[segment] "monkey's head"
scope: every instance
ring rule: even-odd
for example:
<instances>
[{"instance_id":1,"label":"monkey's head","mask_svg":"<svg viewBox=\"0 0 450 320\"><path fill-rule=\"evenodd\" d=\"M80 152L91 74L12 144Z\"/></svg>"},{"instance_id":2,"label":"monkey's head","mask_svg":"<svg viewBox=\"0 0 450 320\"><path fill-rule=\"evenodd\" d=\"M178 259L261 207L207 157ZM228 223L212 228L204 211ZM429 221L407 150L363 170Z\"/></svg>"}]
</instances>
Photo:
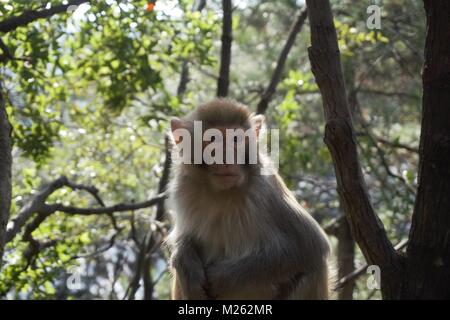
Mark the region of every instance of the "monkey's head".
<instances>
[{"instance_id":1,"label":"monkey's head","mask_svg":"<svg viewBox=\"0 0 450 320\"><path fill-rule=\"evenodd\" d=\"M258 139L264 120L263 115L253 115L246 106L229 99L216 99L198 107L184 118L172 118L171 123L171 129L173 140L187 174L200 178L202 182L206 181L214 189L220 191L238 188L245 184L250 174L258 165L259 160L258 153Z\"/></svg>"}]
</instances>

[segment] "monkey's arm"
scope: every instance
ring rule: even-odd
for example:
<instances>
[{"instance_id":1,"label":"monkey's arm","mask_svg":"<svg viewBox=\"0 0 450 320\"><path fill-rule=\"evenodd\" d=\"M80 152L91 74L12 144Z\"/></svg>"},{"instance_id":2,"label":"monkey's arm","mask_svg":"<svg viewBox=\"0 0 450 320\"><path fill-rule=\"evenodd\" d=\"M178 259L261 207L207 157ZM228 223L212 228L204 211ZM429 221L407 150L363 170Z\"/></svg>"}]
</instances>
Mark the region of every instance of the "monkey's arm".
<instances>
[{"instance_id":1,"label":"monkey's arm","mask_svg":"<svg viewBox=\"0 0 450 320\"><path fill-rule=\"evenodd\" d=\"M235 260L226 260L207 267L207 276L212 288L213 293L218 290L225 292L232 290L236 288L257 283L271 283L275 285L288 282L300 276L305 277L321 268L325 262L325 257L309 254L312 248L308 251L295 244L295 238L291 242L286 239L275 245L269 244L257 251Z\"/></svg>"},{"instance_id":2,"label":"monkey's arm","mask_svg":"<svg viewBox=\"0 0 450 320\"><path fill-rule=\"evenodd\" d=\"M176 271L175 285L180 292L181 290L181 299L208 299L207 289L208 283L205 274L204 266L200 258L194 245L191 240L186 239L182 241L181 240L179 245L173 253L171 257L171 265Z\"/></svg>"},{"instance_id":3,"label":"monkey's arm","mask_svg":"<svg viewBox=\"0 0 450 320\"><path fill-rule=\"evenodd\" d=\"M183 299L183 298L180 286L180 281L176 271L174 270L172 271L173 275L172 284L171 295L171 299L174 300L179 300Z\"/></svg>"}]
</instances>

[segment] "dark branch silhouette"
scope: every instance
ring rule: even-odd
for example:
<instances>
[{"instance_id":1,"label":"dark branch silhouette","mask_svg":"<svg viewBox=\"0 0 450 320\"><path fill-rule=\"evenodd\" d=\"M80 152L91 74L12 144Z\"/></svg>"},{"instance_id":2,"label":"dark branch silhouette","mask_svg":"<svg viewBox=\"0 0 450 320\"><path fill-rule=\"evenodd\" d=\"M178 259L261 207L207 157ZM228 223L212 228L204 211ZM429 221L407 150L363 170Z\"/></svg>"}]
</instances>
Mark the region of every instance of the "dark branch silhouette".
<instances>
[{"instance_id":1,"label":"dark branch silhouette","mask_svg":"<svg viewBox=\"0 0 450 320\"><path fill-rule=\"evenodd\" d=\"M73 6L77 6L81 4L90 2L90 0L71 0L64 4L56 5L51 7L47 9L35 10L28 10L17 16L11 17L5 20L0 22L0 32L6 33L14 30L19 27L24 26L30 23L39 19L47 18L60 13L66 12L69 7Z\"/></svg>"},{"instance_id":2,"label":"dark branch silhouette","mask_svg":"<svg viewBox=\"0 0 450 320\"><path fill-rule=\"evenodd\" d=\"M103 214L110 215L116 212L135 210L146 208L156 205L168 196L164 193L160 194L146 201L133 203L121 203L111 206L106 206L98 195L98 191L95 187L71 183L64 175L40 190L20 211L13 221L13 226L7 230L6 243L10 242L20 231L28 221L34 213L38 213L43 219L56 212L61 212L74 215L90 215ZM99 207L82 208L73 206L66 206L58 203L54 204L47 204L46 200L55 191L65 186L75 190L85 190L91 194L101 206Z\"/></svg>"},{"instance_id":3,"label":"dark branch silhouette","mask_svg":"<svg viewBox=\"0 0 450 320\"><path fill-rule=\"evenodd\" d=\"M267 109L270 102L278 84L280 81L286 60L290 51L293 46L298 33L299 33L306 20L307 16L307 11L306 7L301 10L296 19L292 25L289 33L288 38L278 58L276 67L274 71L270 82L268 86L265 90L257 107L257 114L264 114Z\"/></svg>"},{"instance_id":4,"label":"dark branch silhouette","mask_svg":"<svg viewBox=\"0 0 450 320\"><path fill-rule=\"evenodd\" d=\"M189 75L189 63L187 59L183 59L182 62L182 67L181 71L180 78L177 89L177 95L180 99L183 96L187 88L187 86L190 80ZM192 11L198 11L198 12L202 11L206 4L206 0L199 0L198 2L194 4L194 9L193 7Z\"/></svg>"},{"instance_id":5,"label":"dark branch silhouette","mask_svg":"<svg viewBox=\"0 0 450 320\"><path fill-rule=\"evenodd\" d=\"M400 258L388 238L381 221L377 216L371 202L358 158L355 135L348 103L340 59L336 30L334 24L329 0L307 0L308 13L311 31L311 46L308 50L313 72L322 95L326 123L324 139L331 153L333 160L341 204L351 228L352 234L362 251L368 263L378 265L383 271L381 276L383 285L390 290L383 290L383 294L395 294L398 277L401 271Z\"/></svg>"},{"instance_id":6,"label":"dark branch silhouette","mask_svg":"<svg viewBox=\"0 0 450 320\"><path fill-rule=\"evenodd\" d=\"M450 259L450 154L450 22L450 2L445 0L425 0L424 4L427 20L424 64L422 69L423 97L421 130L419 151L420 150L418 173L418 186L407 250L406 267L406 273L409 277L403 296L410 299L450 299L450 270L448 266Z\"/></svg>"},{"instance_id":7,"label":"dark branch silhouette","mask_svg":"<svg viewBox=\"0 0 450 320\"><path fill-rule=\"evenodd\" d=\"M12 127L9 121L5 103L5 99L1 79L0 82L0 266L1 268L4 247L6 243L6 227L9 219L11 203L12 189L11 179L12 161L12 157L11 153L12 149L12 144L11 137Z\"/></svg>"},{"instance_id":8,"label":"dark branch silhouette","mask_svg":"<svg viewBox=\"0 0 450 320\"><path fill-rule=\"evenodd\" d=\"M218 97L225 97L228 95L229 85L229 79L231 59L232 35L232 0L222 0L223 14L222 35L221 39L222 43L221 54L220 67L218 83L217 94Z\"/></svg>"},{"instance_id":9,"label":"dark branch silhouette","mask_svg":"<svg viewBox=\"0 0 450 320\"><path fill-rule=\"evenodd\" d=\"M340 278L335 288L333 289L339 290L341 289L349 283L354 281L361 276L366 273L366 269L370 266L366 263L352 272L352 273L345 275L344 277ZM394 248L396 249L394 250L400 251L406 247L408 240L403 240L398 243Z\"/></svg>"}]
</instances>

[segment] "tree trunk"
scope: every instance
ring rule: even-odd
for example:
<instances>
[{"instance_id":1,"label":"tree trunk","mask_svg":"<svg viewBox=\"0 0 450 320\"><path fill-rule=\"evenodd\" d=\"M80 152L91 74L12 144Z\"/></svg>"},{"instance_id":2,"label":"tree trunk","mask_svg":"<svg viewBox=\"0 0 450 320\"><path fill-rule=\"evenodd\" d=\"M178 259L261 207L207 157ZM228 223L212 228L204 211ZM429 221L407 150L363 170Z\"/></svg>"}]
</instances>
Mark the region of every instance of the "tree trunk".
<instances>
[{"instance_id":1,"label":"tree trunk","mask_svg":"<svg viewBox=\"0 0 450 320\"><path fill-rule=\"evenodd\" d=\"M355 250L355 244L351 234L348 222L344 219L339 225L336 231L336 236L338 240L337 247L338 273L338 278L341 279L350 274L355 270L354 264ZM339 290L338 295L338 300L352 300L355 286L355 280L351 279Z\"/></svg>"},{"instance_id":2,"label":"tree trunk","mask_svg":"<svg viewBox=\"0 0 450 320\"><path fill-rule=\"evenodd\" d=\"M165 157L162 175L160 179L158 189L158 195L166 191L169 181L170 173L170 169L172 164L171 153L170 145L168 136L165 136ZM158 221L162 221L165 217L165 199L163 199L157 204L156 219Z\"/></svg>"},{"instance_id":3,"label":"tree trunk","mask_svg":"<svg viewBox=\"0 0 450 320\"><path fill-rule=\"evenodd\" d=\"M407 282L402 293L402 298L421 299L450 299L450 293L450 57L450 0L424 0L427 19L427 34L425 48L425 59L422 76L423 84L423 100L419 171L417 196L412 221L409 244L407 249L406 268Z\"/></svg>"},{"instance_id":4,"label":"tree trunk","mask_svg":"<svg viewBox=\"0 0 450 320\"><path fill-rule=\"evenodd\" d=\"M357 242L369 265L376 265L380 268L382 294L384 298L391 299L397 297L400 289L398 279L402 276L401 259L387 237L385 230L372 205L359 161L356 145L356 140L352 122L352 118L349 110L340 57L336 31L334 24L329 0L306 0L311 32L311 46L308 50L311 63L311 67L322 96L326 123L324 140L332 156L337 182L337 187L340 198L341 205L346 215L353 237Z\"/></svg>"},{"instance_id":5,"label":"tree trunk","mask_svg":"<svg viewBox=\"0 0 450 320\"><path fill-rule=\"evenodd\" d=\"M5 106L5 102L2 85L0 80L0 269L2 265L2 261L6 239L6 228L9 218L11 203L12 186L11 181L12 155L11 154L12 147L11 136L11 125L9 121Z\"/></svg>"},{"instance_id":6,"label":"tree trunk","mask_svg":"<svg viewBox=\"0 0 450 320\"><path fill-rule=\"evenodd\" d=\"M218 83L217 92L217 97L225 97L228 95L229 85L229 79L231 59L232 33L232 0L222 0L223 14L222 31L222 35L221 39L222 43L221 54L220 67Z\"/></svg>"}]
</instances>

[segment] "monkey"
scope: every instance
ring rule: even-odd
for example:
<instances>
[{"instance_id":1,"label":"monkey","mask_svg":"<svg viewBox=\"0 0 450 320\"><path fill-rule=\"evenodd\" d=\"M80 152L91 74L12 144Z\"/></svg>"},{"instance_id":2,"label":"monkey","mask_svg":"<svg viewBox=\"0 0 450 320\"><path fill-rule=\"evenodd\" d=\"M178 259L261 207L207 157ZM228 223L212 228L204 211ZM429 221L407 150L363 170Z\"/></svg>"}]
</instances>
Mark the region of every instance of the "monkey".
<instances>
[{"instance_id":1,"label":"monkey","mask_svg":"<svg viewBox=\"0 0 450 320\"><path fill-rule=\"evenodd\" d=\"M298 202L275 169L271 169L270 174L260 174L263 167L270 167L270 160L258 149L255 162L250 162L250 139L259 140L264 127L264 115L254 115L247 106L229 98L217 98L199 106L184 117L171 119L171 137L175 158L181 144L186 138L180 131L193 135L196 121L202 123L201 151L205 151L209 145L219 143L221 147L214 150L230 156L235 160L240 156L244 159L243 163L209 161L204 157L199 161L174 161L169 187L169 201L173 223L167 242L171 250L170 265L173 276L172 299L329 299L328 268L328 259L330 248L327 236L316 221ZM245 147L238 152L236 138L229 139L229 129L235 130L242 129L250 133L241 140ZM185 140L189 147L183 150L187 159L193 159L194 143ZM225 135L221 141L211 134L205 139L208 128Z\"/></svg>"}]
</instances>

